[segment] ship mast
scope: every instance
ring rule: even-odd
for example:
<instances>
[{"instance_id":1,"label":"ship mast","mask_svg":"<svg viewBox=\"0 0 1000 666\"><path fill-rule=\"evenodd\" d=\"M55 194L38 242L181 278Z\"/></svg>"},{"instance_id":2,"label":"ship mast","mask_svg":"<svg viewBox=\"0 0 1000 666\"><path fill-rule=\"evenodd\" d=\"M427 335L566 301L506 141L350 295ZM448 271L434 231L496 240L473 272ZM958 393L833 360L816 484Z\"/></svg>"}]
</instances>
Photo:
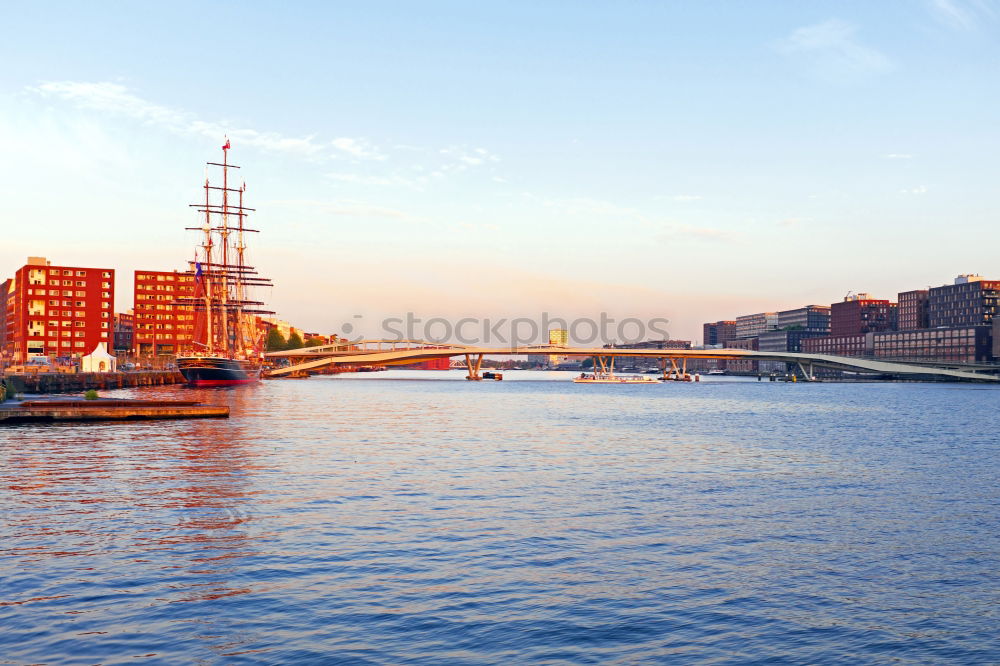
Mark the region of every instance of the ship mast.
<instances>
[{"instance_id":1,"label":"ship mast","mask_svg":"<svg viewBox=\"0 0 1000 666\"><path fill-rule=\"evenodd\" d=\"M246 264L246 250L245 233L258 231L245 227L244 218L255 209L244 207L245 182L238 188L231 188L229 170L241 168L228 162L228 153L231 146L228 137L223 147L223 159L222 163L208 162L208 166L221 167L222 187L213 186L207 174L204 182L205 200L201 203L191 205L204 215L203 227L188 229L202 232L201 254L204 264L199 264L197 255L191 267L198 281L195 296L178 298L175 304L191 306L206 331L204 349L195 352L210 356L222 355L228 358L247 358L255 352L260 335L254 335L253 315L274 314L270 311L261 309L262 302L248 299L248 288L271 285L270 280L259 276L254 268ZM238 193L238 204L232 205L230 193Z\"/></svg>"}]
</instances>

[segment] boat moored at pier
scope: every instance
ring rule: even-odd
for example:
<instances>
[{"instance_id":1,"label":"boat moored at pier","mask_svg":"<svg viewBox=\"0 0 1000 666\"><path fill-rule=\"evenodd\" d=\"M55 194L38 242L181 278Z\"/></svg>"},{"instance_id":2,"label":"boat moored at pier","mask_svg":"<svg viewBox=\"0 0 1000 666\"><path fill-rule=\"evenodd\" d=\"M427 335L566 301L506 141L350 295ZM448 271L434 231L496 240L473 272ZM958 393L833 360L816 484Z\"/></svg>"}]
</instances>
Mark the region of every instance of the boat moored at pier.
<instances>
[{"instance_id":1,"label":"boat moored at pier","mask_svg":"<svg viewBox=\"0 0 1000 666\"><path fill-rule=\"evenodd\" d=\"M246 234L258 231L245 226L246 217L255 210L244 206L245 183L231 188L230 170L241 168L228 162L228 152L231 147L228 138L223 146L223 159L221 163L209 162L208 166L221 168L221 186L212 184L206 174L203 201L192 205L200 214L202 226L187 228L202 233L201 244L197 247L194 260L190 262L195 279L195 289L192 296L178 299L175 304L190 307L194 314L193 352L176 358L178 369L190 386L223 386L255 383L261 378L264 337L263 331L257 326L255 315L274 314L262 308L263 303L250 297L252 288L271 286L270 280L259 276L254 267L247 264Z\"/></svg>"}]
</instances>

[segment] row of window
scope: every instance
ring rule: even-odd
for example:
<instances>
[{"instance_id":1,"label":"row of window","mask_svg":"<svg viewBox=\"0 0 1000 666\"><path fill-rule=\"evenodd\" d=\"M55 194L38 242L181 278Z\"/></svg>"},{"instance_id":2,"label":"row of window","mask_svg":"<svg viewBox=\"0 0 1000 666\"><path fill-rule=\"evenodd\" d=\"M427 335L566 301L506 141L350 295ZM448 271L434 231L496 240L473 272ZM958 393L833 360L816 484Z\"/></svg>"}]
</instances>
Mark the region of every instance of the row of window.
<instances>
[{"instance_id":1,"label":"row of window","mask_svg":"<svg viewBox=\"0 0 1000 666\"><path fill-rule=\"evenodd\" d=\"M193 282L194 277L189 275L173 275L169 274L165 275L143 274L136 274L136 283L144 281L167 282Z\"/></svg>"}]
</instances>

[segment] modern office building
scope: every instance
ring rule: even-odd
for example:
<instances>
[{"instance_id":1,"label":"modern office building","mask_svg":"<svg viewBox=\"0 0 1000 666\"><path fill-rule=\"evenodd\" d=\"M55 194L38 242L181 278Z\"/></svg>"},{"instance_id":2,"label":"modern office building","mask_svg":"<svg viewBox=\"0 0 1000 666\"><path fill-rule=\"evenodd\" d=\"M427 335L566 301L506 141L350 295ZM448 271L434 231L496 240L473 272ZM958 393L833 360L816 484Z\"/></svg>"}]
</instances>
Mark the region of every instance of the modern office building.
<instances>
[{"instance_id":1,"label":"modern office building","mask_svg":"<svg viewBox=\"0 0 1000 666\"><path fill-rule=\"evenodd\" d=\"M12 279L5 281L3 350L5 357L16 362L24 362L35 356L46 356L52 359L78 357L91 353L103 342L109 350L111 345L114 292L114 269L64 266L54 266L43 257L29 257L26 264L17 271Z\"/></svg>"},{"instance_id":2,"label":"modern office building","mask_svg":"<svg viewBox=\"0 0 1000 666\"><path fill-rule=\"evenodd\" d=\"M776 330L778 326L778 314L775 312L766 312L740 316L736 320L736 339L746 339L755 337L766 331Z\"/></svg>"},{"instance_id":3,"label":"modern office building","mask_svg":"<svg viewBox=\"0 0 1000 666\"><path fill-rule=\"evenodd\" d=\"M194 312L192 306L177 305L177 299L194 296L195 282L194 274L175 271L160 271L136 270L134 276L134 314L132 351L139 356L176 355L192 351L194 332Z\"/></svg>"},{"instance_id":4,"label":"modern office building","mask_svg":"<svg viewBox=\"0 0 1000 666\"><path fill-rule=\"evenodd\" d=\"M818 305L809 305L799 308L777 312L777 330L804 330L829 334L830 328L830 306Z\"/></svg>"},{"instance_id":5,"label":"modern office building","mask_svg":"<svg viewBox=\"0 0 1000 666\"><path fill-rule=\"evenodd\" d=\"M928 328L978 325L991 323L997 309L1000 298L1000 281L986 280L977 275L961 275L956 278L953 284L929 289L927 302Z\"/></svg>"},{"instance_id":6,"label":"modern office building","mask_svg":"<svg viewBox=\"0 0 1000 666\"><path fill-rule=\"evenodd\" d=\"M832 304L830 310L831 318L830 335L836 337L857 335L872 332L880 332L893 330L896 323L896 304L884 299L873 299L869 294L848 295L842 302Z\"/></svg>"}]
</instances>

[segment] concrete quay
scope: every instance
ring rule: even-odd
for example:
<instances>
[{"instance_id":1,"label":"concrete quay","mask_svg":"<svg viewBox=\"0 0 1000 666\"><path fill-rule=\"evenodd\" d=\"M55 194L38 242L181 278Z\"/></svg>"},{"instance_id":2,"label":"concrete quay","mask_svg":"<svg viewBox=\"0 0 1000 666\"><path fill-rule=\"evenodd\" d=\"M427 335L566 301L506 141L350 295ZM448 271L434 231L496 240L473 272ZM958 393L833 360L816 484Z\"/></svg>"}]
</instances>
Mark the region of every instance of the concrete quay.
<instances>
[{"instance_id":1,"label":"concrete quay","mask_svg":"<svg viewBox=\"0 0 1000 666\"><path fill-rule=\"evenodd\" d=\"M184 383L183 377L177 371L135 371L129 372L86 373L36 372L0 375L0 384L5 384L7 396L31 393L37 394L80 393L90 389L101 390L146 386L157 386Z\"/></svg>"}]
</instances>

